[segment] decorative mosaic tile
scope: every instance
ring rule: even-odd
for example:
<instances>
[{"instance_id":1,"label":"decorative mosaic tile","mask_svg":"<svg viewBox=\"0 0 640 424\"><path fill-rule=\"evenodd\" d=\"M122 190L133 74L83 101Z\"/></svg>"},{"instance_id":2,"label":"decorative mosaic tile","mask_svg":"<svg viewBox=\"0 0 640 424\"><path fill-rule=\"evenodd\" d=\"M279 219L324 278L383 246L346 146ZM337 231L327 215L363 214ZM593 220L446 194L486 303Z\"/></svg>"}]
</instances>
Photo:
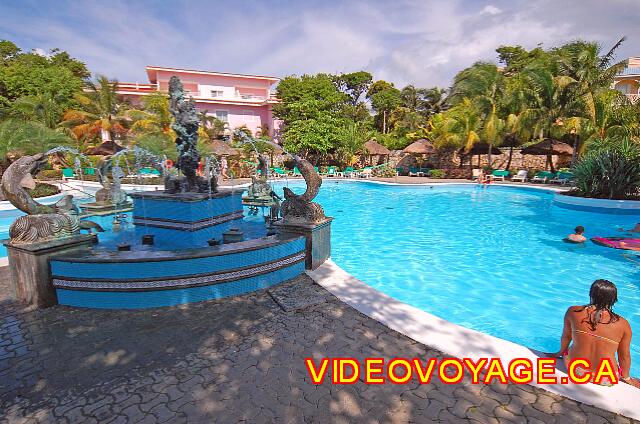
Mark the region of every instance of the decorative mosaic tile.
<instances>
[{"instance_id":1,"label":"decorative mosaic tile","mask_svg":"<svg viewBox=\"0 0 640 424\"><path fill-rule=\"evenodd\" d=\"M54 287L59 288L93 290L123 290L150 289L157 288L164 289L188 286L195 286L212 284L218 282L246 278L279 269L290 265L305 259L305 253L303 252L291 257L251 268L240 270L193 277L167 280L147 281L131 281L123 282L111 281L69 280L54 277L53 282Z\"/></svg>"}]
</instances>

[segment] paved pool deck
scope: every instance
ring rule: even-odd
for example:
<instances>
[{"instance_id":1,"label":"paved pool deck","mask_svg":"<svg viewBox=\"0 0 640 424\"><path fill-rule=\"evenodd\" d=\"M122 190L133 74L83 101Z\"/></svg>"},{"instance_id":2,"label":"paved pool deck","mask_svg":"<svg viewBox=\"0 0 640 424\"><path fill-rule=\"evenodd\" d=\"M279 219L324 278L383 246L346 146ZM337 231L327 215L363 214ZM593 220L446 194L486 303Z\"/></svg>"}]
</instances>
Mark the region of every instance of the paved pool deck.
<instances>
[{"instance_id":1,"label":"paved pool deck","mask_svg":"<svg viewBox=\"0 0 640 424\"><path fill-rule=\"evenodd\" d=\"M439 422L522 423L631 423L630 419L568 399L528 385L471 385L468 377L459 385L446 385L435 379L423 386L414 381L405 385L365 385L361 380L352 385L311 384L303 358L340 357L381 357L387 360L395 357L442 358L442 354L397 332L349 307L306 276L271 289L236 297L178 307L120 311L78 309L58 306L38 311L25 311L11 299L6 268L0 268L0 422L14 423L233 423L237 422L328 423L420 423Z\"/></svg>"}]
</instances>

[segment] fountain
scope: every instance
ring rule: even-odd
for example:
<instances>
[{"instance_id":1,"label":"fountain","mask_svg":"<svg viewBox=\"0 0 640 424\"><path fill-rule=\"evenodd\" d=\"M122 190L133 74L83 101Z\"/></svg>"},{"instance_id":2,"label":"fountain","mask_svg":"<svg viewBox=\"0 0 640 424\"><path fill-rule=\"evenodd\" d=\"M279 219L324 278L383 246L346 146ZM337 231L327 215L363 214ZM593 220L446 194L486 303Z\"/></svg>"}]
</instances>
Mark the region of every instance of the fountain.
<instances>
[{"instance_id":1,"label":"fountain","mask_svg":"<svg viewBox=\"0 0 640 424\"><path fill-rule=\"evenodd\" d=\"M94 206L112 206L114 214L96 218L112 227L98 237L94 234L80 234L80 229L101 231L100 225L78 218L69 196L54 206L45 207L34 202L22 187L26 174L35 175L44 155L22 158L10 166L3 177L3 187L12 203L31 215L17 219L10 240L6 241L12 273L12 284L19 300L38 307L45 307L57 303L70 306L100 308L142 308L174 305L236 295L271 286L296 277L328 256L328 239L330 218L325 218L321 207L311 202L321 184L321 179L307 161L295 159L309 186L306 195L297 196L285 190L285 200L282 205L283 217L279 219L280 201L267 182L267 168L254 182L248 197L265 199L267 194L272 198L271 221L281 222L281 226L267 227L266 222L243 220L242 191L218 187L213 158L205 158L204 175L199 176L196 172L200 158L196 148L198 124L192 99L186 100L180 81L172 78L170 86L171 110L175 119L172 127L177 135L178 173L163 167L164 190L129 193L133 201L131 214L122 213L126 201L119 182L124 173L120 165L121 157L130 175L133 171L125 155L119 153L100 162L101 187ZM144 153L134 150L136 168L140 168ZM262 158L261 167L266 169L266 161Z\"/></svg>"},{"instance_id":2,"label":"fountain","mask_svg":"<svg viewBox=\"0 0 640 424\"><path fill-rule=\"evenodd\" d=\"M132 203L127 199L127 195L120 185L120 176L116 167L114 173L113 160L113 156L106 156L99 161L98 166L98 173L99 181L102 186L95 194L95 202L84 203L80 207L85 215L93 215L112 214L114 210L122 212L131 210Z\"/></svg>"}]
</instances>

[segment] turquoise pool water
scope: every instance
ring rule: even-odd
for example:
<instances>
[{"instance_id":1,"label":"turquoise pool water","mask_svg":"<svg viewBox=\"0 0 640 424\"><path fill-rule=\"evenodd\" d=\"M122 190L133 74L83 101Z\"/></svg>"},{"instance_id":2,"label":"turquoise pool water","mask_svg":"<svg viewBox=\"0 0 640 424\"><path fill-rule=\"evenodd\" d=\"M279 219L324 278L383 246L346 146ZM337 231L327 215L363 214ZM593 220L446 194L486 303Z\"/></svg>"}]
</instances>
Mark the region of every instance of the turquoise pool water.
<instances>
[{"instance_id":1,"label":"turquoise pool water","mask_svg":"<svg viewBox=\"0 0 640 424\"><path fill-rule=\"evenodd\" d=\"M564 312L568 306L587 303L589 287L595 279L602 278L615 282L619 290L619 302L614 309L629 320L635 333L632 348L632 374L640 375L640 267L624 258L620 251L598 246L589 242L582 246L567 244L561 241L577 225L586 226L587 236L618 234L617 226L628 227L640 221L640 217L608 215L564 209L552 204L552 194L538 190L492 186L485 189L474 185L443 185L428 187L387 186L371 183L337 182L326 180L317 199L324 207L327 215L333 216L332 258L343 269L375 288L395 298L455 323L542 351L558 350ZM294 191L304 190L293 185Z\"/></svg>"},{"instance_id":2,"label":"turquoise pool water","mask_svg":"<svg viewBox=\"0 0 640 424\"><path fill-rule=\"evenodd\" d=\"M632 346L632 375L640 375L640 266L624 257L621 251L601 247L589 242L582 246L567 244L560 241L577 225L586 226L587 236L619 234L617 227L629 228L640 221L640 216L613 215L565 209L552 205L552 194L540 190L494 186L483 188L472 185L436 185L432 187L387 186L373 183L326 180L317 198L329 216L333 216L332 257L335 262L357 278L397 299L456 323L542 351L558 350L563 314L568 306L588 302L588 290L594 279L605 278L617 283L620 300L614 309L629 320L635 333ZM4 238L13 217L3 216L0 211L0 238ZM304 191L304 183L296 182L288 185L297 193ZM252 217L247 224L258 228L261 217ZM276 191L281 192L281 184L276 184Z\"/></svg>"}]
</instances>

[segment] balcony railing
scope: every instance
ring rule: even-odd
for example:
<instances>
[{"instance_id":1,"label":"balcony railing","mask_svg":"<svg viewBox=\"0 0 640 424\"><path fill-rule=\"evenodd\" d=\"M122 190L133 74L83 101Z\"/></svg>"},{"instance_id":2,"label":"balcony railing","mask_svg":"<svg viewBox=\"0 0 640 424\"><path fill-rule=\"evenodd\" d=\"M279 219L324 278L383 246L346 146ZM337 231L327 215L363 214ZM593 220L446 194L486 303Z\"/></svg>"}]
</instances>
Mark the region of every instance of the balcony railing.
<instances>
[{"instance_id":1,"label":"balcony railing","mask_svg":"<svg viewBox=\"0 0 640 424\"><path fill-rule=\"evenodd\" d=\"M264 96L260 96L248 94L244 94L229 96L211 96L209 92L205 92L185 90L185 96L192 96L198 98L212 99L229 100L245 100L264 101L268 99Z\"/></svg>"},{"instance_id":2,"label":"balcony railing","mask_svg":"<svg viewBox=\"0 0 640 424\"><path fill-rule=\"evenodd\" d=\"M619 74L621 75L640 75L640 67L627 67Z\"/></svg>"}]
</instances>

